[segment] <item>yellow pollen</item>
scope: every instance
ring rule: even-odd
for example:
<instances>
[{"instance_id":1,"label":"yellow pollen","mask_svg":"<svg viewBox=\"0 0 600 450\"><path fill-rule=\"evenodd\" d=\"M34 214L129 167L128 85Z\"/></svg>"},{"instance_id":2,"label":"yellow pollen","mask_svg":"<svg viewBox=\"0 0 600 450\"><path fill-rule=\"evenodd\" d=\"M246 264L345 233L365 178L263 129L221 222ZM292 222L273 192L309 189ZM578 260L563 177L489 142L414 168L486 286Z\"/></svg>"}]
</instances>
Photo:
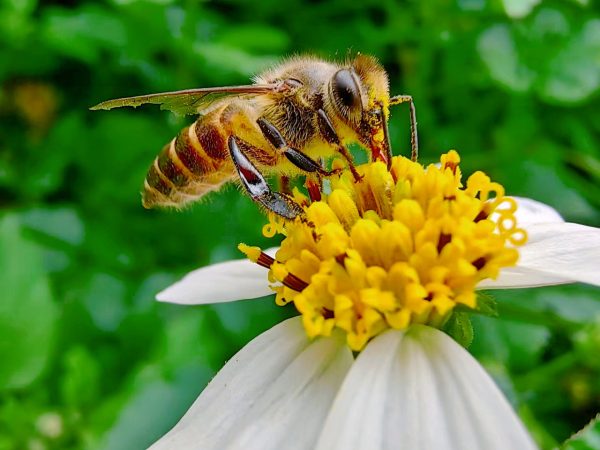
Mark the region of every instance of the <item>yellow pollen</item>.
<instances>
[{"instance_id":1,"label":"yellow pollen","mask_svg":"<svg viewBox=\"0 0 600 450\"><path fill-rule=\"evenodd\" d=\"M501 269L516 264L518 256L517 246L524 244L527 238L526 232L517 226L515 215L517 204L513 199L505 197L504 188L481 172L473 173L463 185L458 152L451 151L441 157L441 164L425 167L404 157L393 157L390 171L382 162L368 163L357 168L363 179L357 183L349 170L330 179L331 193L322 193L322 199L311 203L299 192L294 193L295 200L304 206L305 215L287 223L272 216L262 232L268 238L280 233L285 237L274 260L262 253L259 248L240 245L240 249L253 261L269 268L269 280L281 284L275 287L277 304L284 305L293 302L300 313L308 336L328 336L335 327L346 331L348 345L354 350L361 350L371 338L389 328L402 329L413 323L441 326L457 305L477 309L475 288L482 279L497 277Z\"/></svg>"},{"instance_id":2,"label":"yellow pollen","mask_svg":"<svg viewBox=\"0 0 600 450\"><path fill-rule=\"evenodd\" d=\"M243 243L238 244L238 249L245 254L247 258L251 260L252 262L257 263L259 258L262 253L261 249L259 247L253 246L249 246Z\"/></svg>"}]
</instances>

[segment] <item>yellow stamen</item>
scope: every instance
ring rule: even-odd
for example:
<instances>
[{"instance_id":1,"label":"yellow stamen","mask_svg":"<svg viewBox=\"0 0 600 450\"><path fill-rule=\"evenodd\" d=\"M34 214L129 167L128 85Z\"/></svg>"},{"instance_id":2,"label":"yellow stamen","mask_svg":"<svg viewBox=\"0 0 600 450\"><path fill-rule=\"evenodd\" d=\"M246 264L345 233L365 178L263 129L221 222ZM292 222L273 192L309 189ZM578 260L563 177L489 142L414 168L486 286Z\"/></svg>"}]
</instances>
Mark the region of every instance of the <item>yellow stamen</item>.
<instances>
[{"instance_id":1,"label":"yellow stamen","mask_svg":"<svg viewBox=\"0 0 600 450\"><path fill-rule=\"evenodd\" d=\"M269 237L282 233L285 237L275 259L268 262L270 280L284 285L275 288L277 305L293 302L302 315L305 329L309 337L329 335L334 327L346 331L348 346L359 351L374 336L389 328L402 329L413 323L424 323L439 327L458 304L476 309L475 287L484 278L496 278L503 267L514 265L518 257L517 247L526 241L526 232L517 226L515 215L517 203L504 195L504 188L480 171L471 175L463 186L458 152L451 151L441 157L441 164L426 167L402 157L394 157L389 171L381 161L357 167L363 179L357 183L349 171L344 171L340 177L331 179L331 193L312 203L298 193L294 194L305 210L304 216L288 223L271 216L262 233ZM260 249L243 245L239 247L251 260L268 266Z\"/></svg>"}]
</instances>

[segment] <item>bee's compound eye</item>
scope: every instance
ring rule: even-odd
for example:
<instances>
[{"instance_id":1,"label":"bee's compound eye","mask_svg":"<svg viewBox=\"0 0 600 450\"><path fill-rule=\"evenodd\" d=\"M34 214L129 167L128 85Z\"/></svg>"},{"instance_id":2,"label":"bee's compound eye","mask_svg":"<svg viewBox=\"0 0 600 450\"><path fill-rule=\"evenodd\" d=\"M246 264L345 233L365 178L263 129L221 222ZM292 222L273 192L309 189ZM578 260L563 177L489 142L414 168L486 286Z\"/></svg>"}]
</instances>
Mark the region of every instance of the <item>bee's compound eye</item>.
<instances>
[{"instance_id":1,"label":"bee's compound eye","mask_svg":"<svg viewBox=\"0 0 600 450\"><path fill-rule=\"evenodd\" d=\"M354 76L348 69L341 69L334 75L333 82L333 93L339 106L345 109L354 110L361 107L361 102L360 91Z\"/></svg>"}]
</instances>

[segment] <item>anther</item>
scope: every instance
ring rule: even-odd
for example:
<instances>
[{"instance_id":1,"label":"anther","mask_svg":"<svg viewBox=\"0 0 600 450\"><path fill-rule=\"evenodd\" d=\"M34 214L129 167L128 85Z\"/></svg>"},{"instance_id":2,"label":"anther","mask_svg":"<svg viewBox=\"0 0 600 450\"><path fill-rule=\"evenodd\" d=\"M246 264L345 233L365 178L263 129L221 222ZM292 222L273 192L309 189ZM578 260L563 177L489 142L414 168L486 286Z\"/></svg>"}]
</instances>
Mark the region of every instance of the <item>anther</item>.
<instances>
[{"instance_id":1,"label":"anther","mask_svg":"<svg viewBox=\"0 0 600 450\"><path fill-rule=\"evenodd\" d=\"M283 280L282 283L286 286L293 290L298 292L302 292L308 285L308 284L296 276L290 273L288 273Z\"/></svg>"},{"instance_id":2,"label":"anther","mask_svg":"<svg viewBox=\"0 0 600 450\"><path fill-rule=\"evenodd\" d=\"M474 221L476 223L482 220L484 220L488 218L488 213L482 209L475 218Z\"/></svg>"},{"instance_id":3,"label":"anther","mask_svg":"<svg viewBox=\"0 0 600 450\"><path fill-rule=\"evenodd\" d=\"M478 271L482 269L486 263L487 262L485 258L486 257L481 257L475 260L471 263Z\"/></svg>"},{"instance_id":4,"label":"anther","mask_svg":"<svg viewBox=\"0 0 600 450\"><path fill-rule=\"evenodd\" d=\"M245 245L247 244L240 243L237 248L242 252L253 262L265 268L270 269L275 261L272 257L263 252L259 247Z\"/></svg>"},{"instance_id":5,"label":"anther","mask_svg":"<svg viewBox=\"0 0 600 450\"><path fill-rule=\"evenodd\" d=\"M442 233L440 233L440 235L438 239L438 243L437 248L438 254L442 252L443 248L451 241L452 237L450 234Z\"/></svg>"},{"instance_id":6,"label":"anther","mask_svg":"<svg viewBox=\"0 0 600 450\"><path fill-rule=\"evenodd\" d=\"M261 251L261 252L256 262L259 265L265 268L269 269L275 261L272 257Z\"/></svg>"},{"instance_id":7,"label":"anther","mask_svg":"<svg viewBox=\"0 0 600 450\"><path fill-rule=\"evenodd\" d=\"M335 258L338 263L343 266L345 261L348 256L346 253L344 253L337 255Z\"/></svg>"},{"instance_id":8,"label":"anther","mask_svg":"<svg viewBox=\"0 0 600 450\"><path fill-rule=\"evenodd\" d=\"M456 174L456 170L459 164L453 161L446 161L445 165L444 163L444 168L450 168L453 174Z\"/></svg>"}]
</instances>

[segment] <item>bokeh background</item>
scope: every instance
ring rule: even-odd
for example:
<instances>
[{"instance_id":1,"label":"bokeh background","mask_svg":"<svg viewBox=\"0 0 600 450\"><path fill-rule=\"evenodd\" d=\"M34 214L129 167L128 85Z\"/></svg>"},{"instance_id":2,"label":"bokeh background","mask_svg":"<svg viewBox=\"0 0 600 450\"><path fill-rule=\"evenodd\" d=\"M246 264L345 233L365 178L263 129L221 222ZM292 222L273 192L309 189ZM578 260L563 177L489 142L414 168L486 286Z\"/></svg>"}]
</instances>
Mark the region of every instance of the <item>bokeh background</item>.
<instances>
[{"instance_id":1,"label":"bokeh background","mask_svg":"<svg viewBox=\"0 0 600 450\"><path fill-rule=\"evenodd\" d=\"M218 306L185 307L155 303L153 295L191 269L219 260L242 257L235 248L239 241L271 246L259 233L265 218L234 186L183 212L143 210L139 194L145 171L161 147L194 118L180 118L154 107L94 112L87 108L109 98L194 87L248 83L248 78L286 55L307 52L339 59L356 50L377 56L389 71L392 93L412 94L417 104L422 162L436 161L441 153L455 147L462 155L465 174L482 168L514 194L528 196L555 206L568 220L600 227L600 17L598 4L590 0L328 1L295 0L178 2L167 0L42 1L3 0L0 7L0 449L141 449L154 441L174 424L221 365L253 337L294 311L276 307L271 298ZM469 349L492 373L542 447L557 446L594 417L600 407L600 290L583 285L491 293L498 299L500 318L476 317L474 340ZM390 126L395 154L409 154L407 108L394 109ZM599 448L600 432L592 430L567 448Z\"/></svg>"}]
</instances>

